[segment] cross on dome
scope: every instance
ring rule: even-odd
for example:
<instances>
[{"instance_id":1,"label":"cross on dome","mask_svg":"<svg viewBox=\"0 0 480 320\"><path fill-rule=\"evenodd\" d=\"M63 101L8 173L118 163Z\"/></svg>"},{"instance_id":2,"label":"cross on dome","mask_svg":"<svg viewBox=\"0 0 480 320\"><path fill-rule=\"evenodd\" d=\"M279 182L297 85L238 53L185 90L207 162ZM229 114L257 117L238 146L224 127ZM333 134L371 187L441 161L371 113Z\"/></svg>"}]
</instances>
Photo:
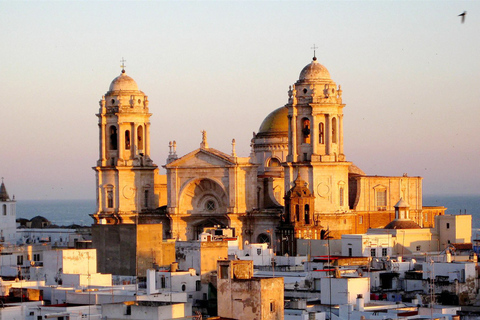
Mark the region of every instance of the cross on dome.
<instances>
[{"instance_id":1,"label":"cross on dome","mask_svg":"<svg viewBox=\"0 0 480 320\"><path fill-rule=\"evenodd\" d=\"M123 73L125 73L125 64L126 60L122 57L122 60L119 61L123 64L121 64L122 72Z\"/></svg>"},{"instance_id":2,"label":"cross on dome","mask_svg":"<svg viewBox=\"0 0 480 320\"><path fill-rule=\"evenodd\" d=\"M314 55L313 60L316 60L316 49L318 48L314 43L313 47L310 48L314 50Z\"/></svg>"}]
</instances>

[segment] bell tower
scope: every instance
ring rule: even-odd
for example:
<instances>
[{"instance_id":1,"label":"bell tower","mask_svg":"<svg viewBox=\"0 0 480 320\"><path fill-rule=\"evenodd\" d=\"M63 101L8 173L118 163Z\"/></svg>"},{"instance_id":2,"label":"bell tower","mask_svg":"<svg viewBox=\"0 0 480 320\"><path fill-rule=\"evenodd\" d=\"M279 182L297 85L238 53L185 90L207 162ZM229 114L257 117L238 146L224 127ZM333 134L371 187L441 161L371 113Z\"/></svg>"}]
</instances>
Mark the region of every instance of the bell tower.
<instances>
[{"instance_id":1,"label":"bell tower","mask_svg":"<svg viewBox=\"0 0 480 320\"><path fill-rule=\"evenodd\" d=\"M288 91L289 100L286 106L288 110L289 134L288 154L287 160L284 164L285 172L285 191L290 190L293 186L296 178L301 175L315 199L315 212L322 213L344 212L348 210L348 168L351 163L346 161L343 149L343 115L342 90L331 78L328 70L314 58L311 63L304 67L300 74L299 79Z\"/></svg>"},{"instance_id":2,"label":"bell tower","mask_svg":"<svg viewBox=\"0 0 480 320\"><path fill-rule=\"evenodd\" d=\"M150 139L149 135L150 119L148 104L148 97L138 89L137 83L126 73L122 64L122 73L111 82L109 90L100 101L100 109L97 115L99 128L99 158L97 162L97 166L93 168L96 172L97 194L97 211L93 216L96 224L110 224L135 223L135 218L137 214L144 210L157 208L159 200L154 197L154 177L159 168L150 160Z\"/></svg>"}]
</instances>

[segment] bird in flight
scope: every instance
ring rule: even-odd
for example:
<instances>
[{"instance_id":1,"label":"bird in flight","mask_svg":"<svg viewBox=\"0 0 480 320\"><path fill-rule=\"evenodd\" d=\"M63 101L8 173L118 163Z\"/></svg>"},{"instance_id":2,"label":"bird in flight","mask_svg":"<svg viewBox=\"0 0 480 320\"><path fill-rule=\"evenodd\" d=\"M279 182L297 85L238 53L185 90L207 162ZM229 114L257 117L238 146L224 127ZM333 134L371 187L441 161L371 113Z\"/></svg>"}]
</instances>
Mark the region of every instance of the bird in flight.
<instances>
[{"instance_id":1,"label":"bird in flight","mask_svg":"<svg viewBox=\"0 0 480 320\"><path fill-rule=\"evenodd\" d=\"M461 22L464 23L465 19L465 17L467 13L465 10L463 13L459 14L459 16L463 17L461 18Z\"/></svg>"}]
</instances>

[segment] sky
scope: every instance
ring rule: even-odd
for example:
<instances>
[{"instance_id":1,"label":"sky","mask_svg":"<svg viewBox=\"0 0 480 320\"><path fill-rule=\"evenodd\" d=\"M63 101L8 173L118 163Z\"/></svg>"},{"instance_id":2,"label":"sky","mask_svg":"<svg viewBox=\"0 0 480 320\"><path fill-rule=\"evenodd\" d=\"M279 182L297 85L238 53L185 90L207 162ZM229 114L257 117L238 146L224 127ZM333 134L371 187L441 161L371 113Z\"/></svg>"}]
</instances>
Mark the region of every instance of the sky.
<instances>
[{"instance_id":1,"label":"sky","mask_svg":"<svg viewBox=\"0 0 480 320\"><path fill-rule=\"evenodd\" d=\"M270 112L287 103L288 86L296 82L303 67L312 61L314 43L318 61L328 69L334 81L342 86L344 107L344 150L347 158L369 175L423 176L423 194L480 194L480 40L480 1L470 1L151 1L135 2L53 1L0 1L0 131L0 171L10 195L18 199L95 199L95 173L92 169L98 158L98 102L108 90L111 81L120 74L120 59L125 58L126 71L149 97L151 116L151 157L158 166L164 165L168 154L168 141L177 141L177 154L181 156L199 147L202 130L206 130L209 146L227 153L231 153L231 139L235 139L238 156L249 156L250 139ZM466 22L462 24L459 15L467 10Z\"/></svg>"}]
</instances>

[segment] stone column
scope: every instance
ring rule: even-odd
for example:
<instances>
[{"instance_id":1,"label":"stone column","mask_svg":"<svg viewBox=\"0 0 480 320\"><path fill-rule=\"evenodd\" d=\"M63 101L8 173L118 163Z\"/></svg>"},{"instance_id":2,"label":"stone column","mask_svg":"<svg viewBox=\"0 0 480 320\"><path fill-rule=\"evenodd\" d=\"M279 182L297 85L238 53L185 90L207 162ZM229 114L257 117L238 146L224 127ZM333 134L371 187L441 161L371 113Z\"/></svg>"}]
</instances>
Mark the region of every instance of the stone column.
<instances>
[{"instance_id":1,"label":"stone column","mask_svg":"<svg viewBox=\"0 0 480 320\"><path fill-rule=\"evenodd\" d=\"M150 124L149 122L144 124L144 152L145 156L150 156L150 138L149 140L150 134Z\"/></svg>"},{"instance_id":2,"label":"stone column","mask_svg":"<svg viewBox=\"0 0 480 320\"><path fill-rule=\"evenodd\" d=\"M338 116L339 122L338 124L339 128L338 140L339 150L339 154L343 154L344 153L343 148L343 114L339 114Z\"/></svg>"},{"instance_id":3,"label":"stone column","mask_svg":"<svg viewBox=\"0 0 480 320\"><path fill-rule=\"evenodd\" d=\"M118 143L117 147L119 156L119 160L124 160L124 156L125 140L125 132L123 123L119 123L117 134L118 139Z\"/></svg>"},{"instance_id":4,"label":"stone column","mask_svg":"<svg viewBox=\"0 0 480 320\"><path fill-rule=\"evenodd\" d=\"M298 153L297 146L298 145L297 140L297 125L296 123L297 119L296 114L294 114L291 119L292 133L292 161L295 162L297 161L297 157Z\"/></svg>"},{"instance_id":5,"label":"stone column","mask_svg":"<svg viewBox=\"0 0 480 320\"><path fill-rule=\"evenodd\" d=\"M317 154L318 142L318 124L314 115L312 115L310 132L311 136L312 154Z\"/></svg>"},{"instance_id":6,"label":"stone column","mask_svg":"<svg viewBox=\"0 0 480 320\"><path fill-rule=\"evenodd\" d=\"M108 141L106 133L106 125L104 121L103 117L102 117L99 124L99 132L100 130L99 137L100 141L99 142L99 154L101 162L102 167L103 166L105 165L107 148L108 148Z\"/></svg>"},{"instance_id":7,"label":"stone column","mask_svg":"<svg viewBox=\"0 0 480 320\"><path fill-rule=\"evenodd\" d=\"M131 157L132 159L136 156L134 155L138 155L138 151L137 130L138 123L134 122L132 123L131 138Z\"/></svg>"},{"instance_id":8,"label":"stone column","mask_svg":"<svg viewBox=\"0 0 480 320\"><path fill-rule=\"evenodd\" d=\"M330 114L326 114L325 117L325 131L326 135L325 136L326 154L329 155L331 154L332 140L332 127L331 118Z\"/></svg>"}]
</instances>

